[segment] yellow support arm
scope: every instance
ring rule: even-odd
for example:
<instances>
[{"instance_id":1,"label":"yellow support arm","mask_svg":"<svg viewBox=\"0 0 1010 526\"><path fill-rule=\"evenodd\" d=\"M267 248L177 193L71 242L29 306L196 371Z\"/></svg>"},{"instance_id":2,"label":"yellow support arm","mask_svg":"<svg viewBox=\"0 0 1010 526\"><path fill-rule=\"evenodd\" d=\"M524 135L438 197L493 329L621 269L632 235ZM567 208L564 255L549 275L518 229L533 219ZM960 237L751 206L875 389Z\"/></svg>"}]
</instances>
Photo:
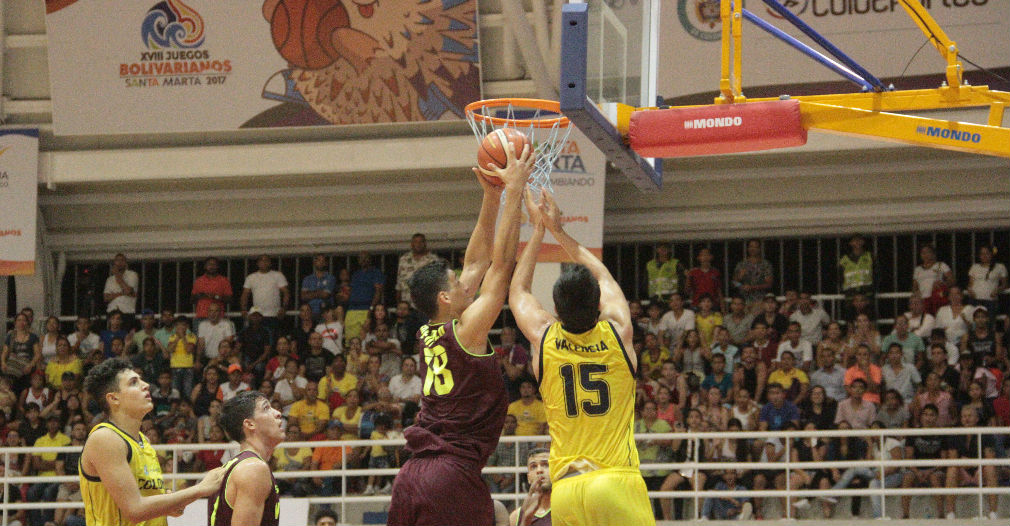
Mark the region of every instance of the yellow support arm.
<instances>
[{"instance_id":1,"label":"yellow support arm","mask_svg":"<svg viewBox=\"0 0 1010 526\"><path fill-rule=\"evenodd\" d=\"M804 101L800 101L801 117L804 128L832 133L873 138L929 147L1005 157L1010 157L1010 129L1001 127L958 122L882 112Z\"/></svg>"},{"instance_id":2,"label":"yellow support arm","mask_svg":"<svg viewBox=\"0 0 1010 526\"><path fill-rule=\"evenodd\" d=\"M962 84L962 65L958 59L958 51L956 43L952 41L918 0L899 0L902 5L912 19L938 50L941 56L947 62L946 71L947 84L956 90Z\"/></svg>"}]
</instances>

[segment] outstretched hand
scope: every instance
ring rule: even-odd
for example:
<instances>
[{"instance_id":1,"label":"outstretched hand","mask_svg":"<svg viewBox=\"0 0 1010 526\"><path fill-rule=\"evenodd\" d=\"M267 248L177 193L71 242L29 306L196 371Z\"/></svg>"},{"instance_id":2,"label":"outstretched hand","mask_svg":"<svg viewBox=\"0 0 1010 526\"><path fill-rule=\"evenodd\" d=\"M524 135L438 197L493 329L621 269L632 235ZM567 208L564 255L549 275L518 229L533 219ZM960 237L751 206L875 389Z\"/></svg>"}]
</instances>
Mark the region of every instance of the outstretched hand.
<instances>
[{"instance_id":1,"label":"outstretched hand","mask_svg":"<svg viewBox=\"0 0 1010 526\"><path fill-rule=\"evenodd\" d=\"M505 168L499 168L491 163L486 167L477 167L483 175L490 177L498 177L508 186L515 188L525 185L532 172L536 157L532 150L531 144L527 141L518 156L513 143L506 140L503 145L507 160Z\"/></svg>"},{"instance_id":2,"label":"outstretched hand","mask_svg":"<svg viewBox=\"0 0 1010 526\"><path fill-rule=\"evenodd\" d=\"M485 194L493 196L500 196L504 189L504 186L496 182L496 177L486 175L477 167L473 167L472 169Z\"/></svg>"},{"instance_id":3,"label":"outstretched hand","mask_svg":"<svg viewBox=\"0 0 1010 526\"><path fill-rule=\"evenodd\" d=\"M539 205L541 220L547 229L553 232L557 232L562 229L561 216L561 212L552 194L545 189L541 189L541 199Z\"/></svg>"},{"instance_id":4,"label":"outstretched hand","mask_svg":"<svg viewBox=\"0 0 1010 526\"><path fill-rule=\"evenodd\" d=\"M538 203L534 201L534 196L531 187L527 186L525 192L525 203L530 225L536 228L543 226L542 219L542 215Z\"/></svg>"}]
</instances>

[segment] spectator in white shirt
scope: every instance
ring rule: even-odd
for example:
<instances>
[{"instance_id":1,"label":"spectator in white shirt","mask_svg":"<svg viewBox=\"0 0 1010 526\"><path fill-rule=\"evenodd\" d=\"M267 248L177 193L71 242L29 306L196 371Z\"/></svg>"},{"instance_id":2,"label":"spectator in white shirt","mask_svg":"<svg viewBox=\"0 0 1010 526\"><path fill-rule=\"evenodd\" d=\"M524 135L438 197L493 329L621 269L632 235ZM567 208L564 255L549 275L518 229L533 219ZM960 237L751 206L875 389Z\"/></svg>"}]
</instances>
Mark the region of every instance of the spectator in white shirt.
<instances>
[{"instance_id":1,"label":"spectator in white shirt","mask_svg":"<svg viewBox=\"0 0 1010 526\"><path fill-rule=\"evenodd\" d=\"M322 334L323 338L323 348L328 350L334 355L343 353L344 326L343 321L343 317L344 307L338 305L322 309L323 320L315 327L315 332Z\"/></svg>"},{"instance_id":2,"label":"spectator in white shirt","mask_svg":"<svg viewBox=\"0 0 1010 526\"><path fill-rule=\"evenodd\" d=\"M207 309L208 318L200 323L197 332L198 339L197 350L198 356L203 355L210 359L219 358L220 343L224 341L231 343L234 339L236 333L234 325L231 321L222 317L222 306L217 303L211 303Z\"/></svg>"},{"instance_id":3,"label":"spectator in white shirt","mask_svg":"<svg viewBox=\"0 0 1010 526\"><path fill-rule=\"evenodd\" d=\"M688 331L696 328L695 321L695 314L692 310L684 308L684 303L683 298L679 292L673 292L670 296L668 302L670 310L663 315L660 320L660 332L663 336L662 342L664 347L669 348L674 348L679 347L684 334Z\"/></svg>"},{"instance_id":4,"label":"spectator in white shirt","mask_svg":"<svg viewBox=\"0 0 1010 526\"><path fill-rule=\"evenodd\" d=\"M924 299L926 311L934 314L940 306L945 305L944 293L947 288L954 285L952 270L946 263L937 261L935 250L932 245L926 244L920 250L921 264L916 266L913 274L912 295L918 295Z\"/></svg>"},{"instance_id":5,"label":"spectator in white shirt","mask_svg":"<svg viewBox=\"0 0 1010 526\"><path fill-rule=\"evenodd\" d=\"M98 335L90 331L91 321L89 317L85 316L79 316L76 322L76 331L68 336L68 340L74 353L78 356L85 356L93 350L101 347L101 341Z\"/></svg>"},{"instance_id":6,"label":"spectator in white shirt","mask_svg":"<svg viewBox=\"0 0 1010 526\"><path fill-rule=\"evenodd\" d=\"M935 319L937 328L944 329L947 341L955 345L960 345L961 339L967 332L971 324L974 308L963 303L963 296L962 289L956 285L948 290L949 304L940 307L937 311Z\"/></svg>"},{"instance_id":7,"label":"spectator in white shirt","mask_svg":"<svg viewBox=\"0 0 1010 526\"><path fill-rule=\"evenodd\" d=\"M271 269L271 260L269 256L263 255L257 259L257 272L251 273L246 277L241 296L240 303L243 316L247 316L249 310L251 297L253 307L258 308L264 317L263 324L275 334L290 302L290 293L288 287L288 281L282 273Z\"/></svg>"},{"instance_id":8,"label":"spectator in white shirt","mask_svg":"<svg viewBox=\"0 0 1010 526\"><path fill-rule=\"evenodd\" d=\"M801 339L807 341L814 348L819 344L823 337L823 330L831 321L829 315L818 305L814 303L809 292L800 292L797 304L797 308L790 316L790 321L797 322L801 325Z\"/></svg>"},{"instance_id":9,"label":"spectator in white shirt","mask_svg":"<svg viewBox=\"0 0 1010 526\"><path fill-rule=\"evenodd\" d=\"M791 322L788 327L785 338L778 346L776 362L781 361L782 353L790 350L801 364L800 368L805 371L809 370L813 359L813 348L809 341L801 339L801 327L799 322ZM777 368L776 364L773 368Z\"/></svg>"},{"instance_id":10,"label":"spectator in white shirt","mask_svg":"<svg viewBox=\"0 0 1010 526\"><path fill-rule=\"evenodd\" d=\"M909 323L909 330L924 340L928 340L936 323L935 316L924 311L924 303L921 297L913 295L909 299L909 311L904 314Z\"/></svg>"},{"instance_id":11,"label":"spectator in white shirt","mask_svg":"<svg viewBox=\"0 0 1010 526\"><path fill-rule=\"evenodd\" d=\"M394 398L399 402L411 402L418 405L422 392L422 382L420 378L416 373L416 363L413 357L406 356L402 358L400 374L392 377L389 381L389 389Z\"/></svg>"},{"instance_id":12,"label":"spectator in white shirt","mask_svg":"<svg viewBox=\"0 0 1010 526\"><path fill-rule=\"evenodd\" d=\"M968 296L972 298L977 305L985 306L990 314L995 317L998 307L997 295L1008 288L1008 272L1006 266L1001 263L992 261L996 249L988 246L981 246L978 251L978 262L972 265L968 272L969 284L966 291Z\"/></svg>"},{"instance_id":13,"label":"spectator in white shirt","mask_svg":"<svg viewBox=\"0 0 1010 526\"><path fill-rule=\"evenodd\" d=\"M124 254L120 253L115 256L111 266L110 275L107 279L104 287L103 296L107 304L107 312L118 310L124 314L128 315L127 325L132 328L132 315L136 313L137 291L139 284L138 274L127 267L127 260Z\"/></svg>"}]
</instances>

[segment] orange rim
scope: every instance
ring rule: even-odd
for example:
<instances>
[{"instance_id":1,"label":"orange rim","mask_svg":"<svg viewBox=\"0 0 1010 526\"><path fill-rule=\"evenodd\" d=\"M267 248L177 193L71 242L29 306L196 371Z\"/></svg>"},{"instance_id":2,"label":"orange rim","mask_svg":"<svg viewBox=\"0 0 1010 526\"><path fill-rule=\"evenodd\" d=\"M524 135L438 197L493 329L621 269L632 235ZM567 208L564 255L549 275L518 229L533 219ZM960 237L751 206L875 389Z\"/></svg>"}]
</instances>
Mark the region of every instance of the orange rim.
<instances>
[{"instance_id":1,"label":"orange rim","mask_svg":"<svg viewBox=\"0 0 1010 526\"><path fill-rule=\"evenodd\" d=\"M553 101L540 99L518 98L501 98L476 101L467 105L465 109L466 114L476 120L499 126L510 125L517 127L550 128L555 126L564 127L570 126L570 121L564 116L540 119L511 119L484 115L476 110L498 108L511 106L525 108L531 108L560 113L560 105L558 101Z\"/></svg>"}]
</instances>

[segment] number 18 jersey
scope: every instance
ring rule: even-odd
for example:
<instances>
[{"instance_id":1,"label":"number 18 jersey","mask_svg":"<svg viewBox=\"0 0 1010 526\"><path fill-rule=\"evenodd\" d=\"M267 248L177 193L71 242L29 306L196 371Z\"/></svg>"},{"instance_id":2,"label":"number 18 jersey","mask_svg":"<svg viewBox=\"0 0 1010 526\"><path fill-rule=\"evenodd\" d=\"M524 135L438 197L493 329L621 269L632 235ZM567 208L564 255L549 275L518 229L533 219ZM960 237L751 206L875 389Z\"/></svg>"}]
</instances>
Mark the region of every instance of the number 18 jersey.
<instances>
[{"instance_id":1,"label":"number 18 jersey","mask_svg":"<svg viewBox=\"0 0 1010 526\"><path fill-rule=\"evenodd\" d=\"M415 455L451 454L483 467L498 441L504 422L508 401L498 359L489 344L487 354L473 354L458 341L456 334L458 319L448 323L423 325L418 332L424 346L422 353L424 377L420 410L413 425L404 431L408 450Z\"/></svg>"},{"instance_id":2,"label":"number 18 jersey","mask_svg":"<svg viewBox=\"0 0 1010 526\"><path fill-rule=\"evenodd\" d=\"M551 480L556 482L572 470L581 471L614 467L639 467L639 460L633 434L636 383L628 354L610 321L601 321L592 329L579 335L563 330L560 322L555 322L545 331L540 348L540 371L539 388L546 410L551 439L550 466Z\"/></svg>"}]
</instances>

